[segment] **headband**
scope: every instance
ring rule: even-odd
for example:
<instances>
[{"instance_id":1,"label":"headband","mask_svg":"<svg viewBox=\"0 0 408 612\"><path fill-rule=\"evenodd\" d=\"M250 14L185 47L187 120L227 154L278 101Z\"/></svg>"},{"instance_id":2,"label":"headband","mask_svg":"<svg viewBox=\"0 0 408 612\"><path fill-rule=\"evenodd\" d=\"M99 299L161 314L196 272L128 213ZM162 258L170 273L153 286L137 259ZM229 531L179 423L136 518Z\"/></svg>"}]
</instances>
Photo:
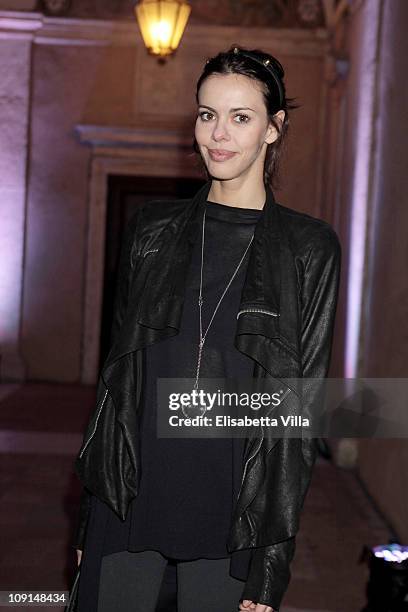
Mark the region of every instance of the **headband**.
<instances>
[{"instance_id":1,"label":"headband","mask_svg":"<svg viewBox=\"0 0 408 612\"><path fill-rule=\"evenodd\" d=\"M238 47L234 47L233 54L240 54L256 62L266 68L273 78L277 86L279 93L279 106L281 106L284 100L284 93L282 83L280 77L276 71L271 63L270 59L261 60L255 56L248 52L240 50Z\"/></svg>"}]
</instances>

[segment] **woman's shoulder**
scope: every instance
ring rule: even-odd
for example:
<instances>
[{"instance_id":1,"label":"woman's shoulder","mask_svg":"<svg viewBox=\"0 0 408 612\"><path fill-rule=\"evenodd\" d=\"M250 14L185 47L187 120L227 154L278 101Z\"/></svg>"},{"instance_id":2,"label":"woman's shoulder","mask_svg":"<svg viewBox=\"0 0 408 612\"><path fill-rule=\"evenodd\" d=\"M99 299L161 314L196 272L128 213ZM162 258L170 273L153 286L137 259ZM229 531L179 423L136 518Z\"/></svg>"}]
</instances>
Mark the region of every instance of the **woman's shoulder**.
<instances>
[{"instance_id":1,"label":"woman's shoulder","mask_svg":"<svg viewBox=\"0 0 408 612\"><path fill-rule=\"evenodd\" d=\"M137 205L129 218L127 225L130 226L140 225L142 223L154 222L162 220L166 222L175 214L183 209L190 201L190 199L187 198L183 199L159 199L147 200Z\"/></svg>"},{"instance_id":2,"label":"woman's shoulder","mask_svg":"<svg viewBox=\"0 0 408 612\"><path fill-rule=\"evenodd\" d=\"M156 199L152 200L147 200L137 205L135 211L132 212L126 224L126 233L128 241L140 240L144 234L151 234L153 230L156 232L161 230L169 221L183 209L190 200L188 199Z\"/></svg>"},{"instance_id":3,"label":"woman's shoulder","mask_svg":"<svg viewBox=\"0 0 408 612\"><path fill-rule=\"evenodd\" d=\"M293 249L301 253L316 250L325 252L327 255L341 252L341 246L338 234L330 223L322 219L289 207L277 203L278 208L284 229L291 245Z\"/></svg>"},{"instance_id":4,"label":"woman's shoulder","mask_svg":"<svg viewBox=\"0 0 408 612\"><path fill-rule=\"evenodd\" d=\"M141 217L147 222L151 222L162 221L167 222L174 215L181 211L191 200L190 198L186 198L182 199L179 198L175 199L160 199L148 200L140 205L140 209Z\"/></svg>"}]
</instances>

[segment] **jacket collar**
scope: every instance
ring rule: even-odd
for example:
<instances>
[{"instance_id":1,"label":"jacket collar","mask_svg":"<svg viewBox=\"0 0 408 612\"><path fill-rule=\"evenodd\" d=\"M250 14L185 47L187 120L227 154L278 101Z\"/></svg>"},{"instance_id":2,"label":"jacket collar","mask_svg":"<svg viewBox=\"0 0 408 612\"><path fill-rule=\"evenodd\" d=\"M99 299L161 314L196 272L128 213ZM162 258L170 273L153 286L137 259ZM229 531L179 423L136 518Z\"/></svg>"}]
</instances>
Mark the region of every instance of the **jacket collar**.
<instances>
[{"instance_id":1,"label":"jacket collar","mask_svg":"<svg viewBox=\"0 0 408 612\"><path fill-rule=\"evenodd\" d=\"M180 329L180 313L178 307L183 296L185 273L189 263L192 246L197 239L201 239L201 225L206 202L212 181L208 181L200 189L181 213L173 218L155 244L159 251L150 272L146 290L143 294L138 317L139 323L156 328L162 328L170 323ZM240 309L248 305L257 305L261 308L279 313L280 307L280 275L279 256L280 244L279 217L275 200L271 189L266 190L266 201L255 230L254 239L251 247L246 276L241 296Z\"/></svg>"},{"instance_id":2,"label":"jacket collar","mask_svg":"<svg viewBox=\"0 0 408 612\"><path fill-rule=\"evenodd\" d=\"M282 354L282 348L289 343L296 351L296 340L290 341L296 331L297 321L292 318L298 313L293 304L282 303L284 296L296 295L294 262L283 226L280 212L271 189L266 185L266 201L256 226L240 301L239 310L258 308L276 315L245 312L238 316L234 343L238 349L254 358L270 371L271 344L264 339L287 339L274 345L278 359ZM142 293L130 297L130 302L139 305L135 308L128 308L119 336L105 362L105 371L116 360L130 352L177 334L180 328L186 276L194 242L201 237L200 231L204 209L212 181L207 181L183 208L165 227L153 245L159 250L150 265ZM255 335L261 336L263 341L260 346ZM289 368L288 376L292 375L293 369Z\"/></svg>"}]
</instances>

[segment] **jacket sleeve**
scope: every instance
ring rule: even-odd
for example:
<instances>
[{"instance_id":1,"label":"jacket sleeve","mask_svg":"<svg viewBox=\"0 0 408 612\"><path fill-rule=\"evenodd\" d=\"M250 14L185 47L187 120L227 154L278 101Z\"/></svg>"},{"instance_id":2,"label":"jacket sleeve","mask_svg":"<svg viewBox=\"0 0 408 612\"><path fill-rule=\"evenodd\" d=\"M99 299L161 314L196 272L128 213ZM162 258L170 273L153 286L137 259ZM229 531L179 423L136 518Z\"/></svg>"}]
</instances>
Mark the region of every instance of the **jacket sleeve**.
<instances>
[{"instance_id":1,"label":"jacket sleeve","mask_svg":"<svg viewBox=\"0 0 408 612\"><path fill-rule=\"evenodd\" d=\"M281 542L271 545L254 549L251 561L249 575L241 598L251 600L257 603L266 605L272 607L274 612L278 610L290 580L291 575L290 570L290 564L293 558L295 551L295 536Z\"/></svg>"},{"instance_id":2,"label":"jacket sleeve","mask_svg":"<svg viewBox=\"0 0 408 612\"><path fill-rule=\"evenodd\" d=\"M328 224L321 235L314 242L307 256L304 272L304 277L300 294L301 316L301 354L303 378L326 378L329 369L334 326L339 286L341 262L341 248L337 235ZM242 597L272 607L274 612L278 611L291 578L290 565L295 553L296 535L286 540L267 546L254 549L248 577ZM291 438L287 437L280 440L281 445L299 445L300 450L299 475L299 488L297 494L297 510L299 517L310 483L313 469L317 454L316 438ZM306 380L303 389L303 409L308 413L314 413L313 408L319 400L319 385L309 385ZM283 466L287 469L291 466Z\"/></svg>"},{"instance_id":3,"label":"jacket sleeve","mask_svg":"<svg viewBox=\"0 0 408 612\"><path fill-rule=\"evenodd\" d=\"M319 379L323 382L328 373L330 362L334 327L340 281L341 261L341 247L336 233L328 224L321 239L315 243L310 251L305 269L301 298L302 325L301 336L302 375L304 380L302 390L302 407L303 415L309 418L312 424L319 415L322 401L323 385L314 379ZM302 457L300 507L300 512L310 483L313 468L317 454L316 438L301 437Z\"/></svg>"},{"instance_id":4,"label":"jacket sleeve","mask_svg":"<svg viewBox=\"0 0 408 612\"><path fill-rule=\"evenodd\" d=\"M81 495L80 500L77 524L76 530L72 547L76 549L83 550L86 531L89 516L91 500L91 494L86 487L83 487Z\"/></svg>"},{"instance_id":5,"label":"jacket sleeve","mask_svg":"<svg viewBox=\"0 0 408 612\"><path fill-rule=\"evenodd\" d=\"M139 205L136 212L130 219L126 226L122 243L118 268L118 277L115 290L115 294L113 314L110 337L110 344L113 345L119 332L127 306L130 281L134 258L134 249L136 245L135 234L141 211L142 206ZM91 507L91 499L92 493L85 487L83 487L80 499L76 531L75 532L73 548L83 550L84 541Z\"/></svg>"}]
</instances>

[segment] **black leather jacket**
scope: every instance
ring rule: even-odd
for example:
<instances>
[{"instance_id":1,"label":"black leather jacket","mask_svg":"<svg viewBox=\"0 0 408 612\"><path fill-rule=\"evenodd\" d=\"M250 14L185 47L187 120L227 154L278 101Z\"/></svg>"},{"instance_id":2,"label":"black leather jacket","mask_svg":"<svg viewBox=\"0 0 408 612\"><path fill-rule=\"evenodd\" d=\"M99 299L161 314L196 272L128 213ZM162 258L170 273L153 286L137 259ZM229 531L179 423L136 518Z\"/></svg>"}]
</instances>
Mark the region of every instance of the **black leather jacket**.
<instances>
[{"instance_id":1,"label":"black leather jacket","mask_svg":"<svg viewBox=\"0 0 408 612\"><path fill-rule=\"evenodd\" d=\"M112 347L99 376L96 406L86 428L83 444L75 461L75 470L84 486L74 547L82 549L88 518L91 492L105 502L124 520L131 500L137 495L141 472L138 430L143 360L142 348L178 333L182 314L184 283L194 241L198 238L203 209L211 184L209 180L192 199L152 201L140 206L128 225L122 250L115 310ZM278 204L268 186L265 206L256 227L238 313L231 314L237 318L234 346L254 360L253 378L324 378L328 372L339 283L341 250L337 235L330 225L323 221ZM255 549L243 596L278 610L290 579L289 566L295 551L295 538L317 451L316 438L273 437L268 428L262 427L246 440L242 481L227 542L229 551L250 547ZM317 400L315 387L303 393L303 415ZM295 392L292 396L296 405L299 396Z\"/></svg>"}]
</instances>

